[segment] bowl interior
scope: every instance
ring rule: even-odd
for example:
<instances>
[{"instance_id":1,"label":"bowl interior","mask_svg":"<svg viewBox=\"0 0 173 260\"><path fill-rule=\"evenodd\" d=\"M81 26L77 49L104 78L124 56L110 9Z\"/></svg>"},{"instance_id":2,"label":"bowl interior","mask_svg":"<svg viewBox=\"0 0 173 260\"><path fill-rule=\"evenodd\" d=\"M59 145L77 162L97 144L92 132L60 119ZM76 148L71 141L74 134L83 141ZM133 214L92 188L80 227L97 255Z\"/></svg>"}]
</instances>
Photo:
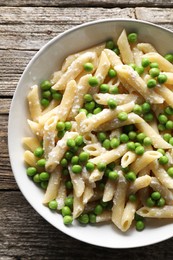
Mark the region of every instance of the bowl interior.
<instances>
[{"instance_id":1,"label":"bowl interior","mask_svg":"<svg viewBox=\"0 0 173 260\"><path fill-rule=\"evenodd\" d=\"M108 20L92 22L79 26L64 33L56 37L45 45L33 58L25 70L20 80L11 105L9 120L9 131L8 135L9 151L13 172L17 183L23 194L35 210L49 222L57 228L67 234L73 237L88 243L105 247L116 248L127 248L143 246L155 243L171 237L173 226L170 221L161 221L149 220L146 229L142 232L136 232L134 228L124 234L119 231L112 225L108 224L84 227L76 223L71 227L64 226L61 216L56 213L52 213L49 209L42 205L43 192L29 180L25 173L25 167L23 161L23 157L24 149L21 141L22 137L32 135L27 124L28 113L26 101L26 96L30 87L34 84L38 84L43 80L50 77L50 75L61 67L63 61L68 55L90 47L105 41L111 38L117 39L122 30L125 29L128 33L133 32L139 33L139 42L148 42L154 45L160 54L165 54L172 50L173 33L162 28L141 21L116 19L117 20Z\"/></svg>"}]
</instances>

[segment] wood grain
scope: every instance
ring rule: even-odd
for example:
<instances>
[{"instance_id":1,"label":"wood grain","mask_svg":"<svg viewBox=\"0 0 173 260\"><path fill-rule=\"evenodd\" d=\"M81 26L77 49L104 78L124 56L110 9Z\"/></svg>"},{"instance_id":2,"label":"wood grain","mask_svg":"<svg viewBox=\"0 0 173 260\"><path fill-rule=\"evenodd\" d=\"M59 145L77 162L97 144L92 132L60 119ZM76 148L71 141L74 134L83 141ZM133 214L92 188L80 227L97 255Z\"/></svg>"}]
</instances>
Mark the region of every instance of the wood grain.
<instances>
[{"instance_id":1,"label":"wood grain","mask_svg":"<svg viewBox=\"0 0 173 260\"><path fill-rule=\"evenodd\" d=\"M0 5L5 6L48 6L46 7L54 6L61 7L68 6L90 7L88 6L101 7L119 7L117 6L123 7L128 5L133 7L136 6L163 6L161 7L167 6L171 6L173 5L173 1L171 0L166 0L168 1L162 0L140 0L142 1L134 0L84 0L86 1L80 0L30 0L14 0L16 1L10 0L6 1L2 0L0 0Z\"/></svg>"},{"instance_id":2,"label":"wood grain","mask_svg":"<svg viewBox=\"0 0 173 260\"><path fill-rule=\"evenodd\" d=\"M3 257L8 256L10 260L15 259L33 259L68 260L79 259L86 260L90 259L93 260L98 259L103 260L108 259L112 260L117 259L128 259L130 256L130 260L140 259L141 260L149 259L150 260L161 259L171 260L173 256L173 253L171 249L171 243L173 243L173 238L158 244L147 247L125 250L119 250L107 249L86 244L71 238L54 228L41 217L36 212L28 203L20 192L16 191L8 191L6 192L0 192L0 224L1 222L0 230L1 234L0 239L0 256ZM8 248L8 251L5 249Z\"/></svg>"}]
</instances>

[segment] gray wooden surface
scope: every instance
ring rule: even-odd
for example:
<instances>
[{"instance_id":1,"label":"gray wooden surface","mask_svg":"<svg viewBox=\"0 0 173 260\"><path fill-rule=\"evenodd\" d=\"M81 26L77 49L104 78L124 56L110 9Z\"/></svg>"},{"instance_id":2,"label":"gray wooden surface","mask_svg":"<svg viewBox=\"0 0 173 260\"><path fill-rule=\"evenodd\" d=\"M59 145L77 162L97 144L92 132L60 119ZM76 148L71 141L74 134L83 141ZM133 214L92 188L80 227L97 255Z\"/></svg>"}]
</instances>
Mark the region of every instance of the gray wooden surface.
<instances>
[{"instance_id":1,"label":"gray wooden surface","mask_svg":"<svg viewBox=\"0 0 173 260\"><path fill-rule=\"evenodd\" d=\"M11 169L8 155L7 138L7 130L8 116L10 104L16 85L26 65L40 47L41 47L49 40L63 31L81 23L103 18L132 18L141 19L159 24L169 29L173 30L173 0L83 0L51 0L7 0L9 1L0 0L0 260L51 259L65 260L78 259L102 260L105 259L166 259L166 260L173 259L173 249L172 251L173 238L163 242L148 247L125 250L115 250L96 247L80 242L65 235L53 227L38 215L23 197L16 184Z\"/></svg>"}]
</instances>

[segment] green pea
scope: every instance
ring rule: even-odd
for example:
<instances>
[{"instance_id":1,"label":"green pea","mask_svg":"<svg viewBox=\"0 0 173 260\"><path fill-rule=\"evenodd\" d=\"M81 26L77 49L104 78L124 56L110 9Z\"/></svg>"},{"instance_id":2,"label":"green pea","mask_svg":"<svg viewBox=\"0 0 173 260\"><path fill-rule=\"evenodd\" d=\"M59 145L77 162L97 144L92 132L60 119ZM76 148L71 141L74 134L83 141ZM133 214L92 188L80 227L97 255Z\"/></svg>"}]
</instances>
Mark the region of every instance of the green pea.
<instances>
[{"instance_id":1,"label":"green pea","mask_svg":"<svg viewBox=\"0 0 173 260\"><path fill-rule=\"evenodd\" d=\"M72 224L73 220L72 216L67 216L69 215L63 217L63 223L66 225L68 225Z\"/></svg>"},{"instance_id":2,"label":"green pea","mask_svg":"<svg viewBox=\"0 0 173 260\"><path fill-rule=\"evenodd\" d=\"M120 137L120 142L123 143L127 143L129 140L129 138L127 134L121 134Z\"/></svg>"},{"instance_id":3,"label":"green pea","mask_svg":"<svg viewBox=\"0 0 173 260\"><path fill-rule=\"evenodd\" d=\"M41 181L45 181L49 180L50 176L51 175L47 172L41 172L40 175L40 179Z\"/></svg>"},{"instance_id":4,"label":"green pea","mask_svg":"<svg viewBox=\"0 0 173 260\"><path fill-rule=\"evenodd\" d=\"M71 196L67 196L69 197L66 197L64 202L65 206L69 207L71 210L73 207L73 197Z\"/></svg>"},{"instance_id":5,"label":"green pea","mask_svg":"<svg viewBox=\"0 0 173 260\"><path fill-rule=\"evenodd\" d=\"M135 221L140 221L138 220L144 221L144 217L143 217L139 215L135 212L135 218L134 216Z\"/></svg>"},{"instance_id":6,"label":"green pea","mask_svg":"<svg viewBox=\"0 0 173 260\"><path fill-rule=\"evenodd\" d=\"M149 71L150 76L153 78L157 77L158 75L159 77L160 71L158 68L151 68Z\"/></svg>"},{"instance_id":7,"label":"green pea","mask_svg":"<svg viewBox=\"0 0 173 260\"><path fill-rule=\"evenodd\" d=\"M149 81L148 79L147 86L149 89L156 87L157 83L155 79L150 79Z\"/></svg>"},{"instance_id":8,"label":"green pea","mask_svg":"<svg viewBox=\"0 0 173 260\"><path fill-rule=\"evenodd\" d=\"M41 158L44 153L44 151L42 147L39 147L34 150L34 154L35 156L40 158L40 156Z\"/></svg>"},{"instance_id":9,"label":"green pea","mask_svg":"<svg viewBox=\"0 0 173 260\"><path fill-rule=\"evenodd\" d=\"M64 206L61 211L61 212L63 216L67 216L68 214L68 216L72 214L70 207L66 206Z\"/></svg>"},{"instance_id":10,"label":"green pea","mask_svg":"<svg viewBox=\"0 0 173 260\"><path fill-rule=\"evenodd\" d=\"M102 182L100 183L99 184L99 188L102 192L104 190L105 186L106 185Z\"/></svg>"},{"instance_id":11,"label":"green pea","mask_svg":"<svg viewBox=\"0 0 173 260\"><path fill-rule=\"evenodd\" d=\"M87 116L88 112L86 109L82 108L80 108L79 111L80 114L82 112L85 113Z\"/></svg>"},{"instance_id":12,"label":"green pea","mask_svg":"<svg viewBox=\"0 0 173 260\"><path fill-rule=\"evenodd\" d=\"M136 149L135 144L134 142L128 142L127 145L128 150L133 151L135 151L135 147Z\"/></svg>"},{"instance_id":13,"label":"green pea","mask_svg":"<svg viewBox=\"0 0 173 260\"><path fill-rule=\"evenodd\" d=\"M120 121L124 121L128 119L128 114L125 112L121 112L118 114L118 118Z\"/></svg>"},{"instance_id":14,"label":"green pea","mask_svg":"<svg viewBox=\"0 0 173 260\"><path fill-rule=\"evenodd\" d=\"M143 155L145 150L144 151L144 147L143 146L139 146L135 148L135 153L138 155Z\"/></svg>"},{"instance_id":15,"label":"green pea","mask_svg":"<svg viewBox=\"0 0 173 260\"><path fill-rule=\"evenodd\" d=\"M126 181L127 180L131 182L135 181L136 179L136 174L132 171L131 171L125 174Z\"/></svg>"},{"instance_id":16,"label":"green pea","mask_svg":"<svg viewBox=\"0 0 173 260\"><path fill-rule=\"evenodd\" d=\"M36 183L38 183L42 180L40 180L40 175L39 174L35 174L33 177L33 181Z\"/></svg>"},{"instance_id":17,"label":"green pea","mask_svg":"<svg viewBox=\"0 0 173 260\"><path fill-rule=\"evenodd\" d=\"M143 142L144 138L145 140L146 135L144 133L140 133L138 134L137 135L137 141L139 142Z\"/></svg>"},{"instance_id":18,"label":"green pea","mask_svg":"<svg viewBox=\"0 0 173 260\"><path fill-rule=\"evenodd\" d=\"M82 171L82 167L81 166L77 164L78 165L73 165L72 168L72 172L76 174L80 174Z\"/></svg>"},{"instance_id":19,"label":"green pea","mask_svg":"<svg viewBox=\"0 0 173 260\"><path fill-rule=\"evenodd\" d=\"M109 69L108 74L109 77L112 78L116 77L117 76L117 72L113 69Z\"/></svg>"},{"instance_id":20,"label":"green pea","mask_svg":"<svg viewBox=\"0 0 173 260\"><path fill-rule=\"evenodd\" d=\"M71 160L71 164L74 165L79 163L79 157L77 156L73 156Z\"/></svg>"},{"instance_id":21,"label":"green pea","mask_svg":"<svg viewBox=\"0 0 173 260\"><path fill-rule=\"evenodd\" d=\"M26 172L29 177L33 177L37 172L37 169L34 167L28 167L26 171Z\"/></svg>"},{"instance_id":22,"label":"green pea","mask_svg":"<svg viewBox=\"0 0 173 260\"><path fill-rule=\"evenodd\" d=\"M110 142L110 145L112 149L113 149L117 148L120 144L120 142L118 138L112 138Z\"/></svg>"},{"instance_id":23,"label":"green pea","mask_svg":"<svg viewBox=\"0 0 173 260\"><path fill-rule=\"evenodd\" d=\"M119 48L117 47L111 50L117 55L121 54L120 53Z\"/></svg>"},{"instance_id":24,"label":"green pea","mask_svg":"<svg viewBox=\"0 0 173 260\"><path fill-rule=\"evenodd\" d=\"M109 91L109 85L107 84L101 84L99 88L99 91L102 93L108 93Z\"/></svg>"},{"instance_id":25,"label":"green pea","mask_svg":"<svg viewBox=\"0 0 173 260\"><path fill-rule=\"evenodd\" d=\"M66 131L70 131L72 127L72 123L67 121L65 123L65 129Z\"/></svg>"},{"instance_id":26,"label":"green pea","mask_svg":"<svg viewBox=\"0 0 173 260\"><path fill-rule=\"evenodd\" d=\"M107 165L109 168L109 169L114 170L115 166L116 166L115 162L112 162Z\"/></svg>"},{"instance_id":27,"label":"green pea","mask_svg":"<svg viewBox=\"0 0 173 260\"><path fill-rule=\"evenodd\" d=\"M79 160L80 162L84 162L88 161L89 157L89 153L85 152L81 152L79 155Z\"/></svg>"},{"instance_id":28,"label":"green pea","mask_svg":"<svg viewBox=\"0 0 173 260\"><path fill-rule=\"evenodd\" d=\"M66 159L68 160L66 161L70 161L73 156L73 155L72 151L67 151L64 156L65 158Z\"/></svg>"},{"instance_id":29,"label":"green pea","mask_svg":"<svg viewBox=\"0 0 173 260\"><path fill-rule=\"evenodd\" d=\"M87 162L86 166L85 166L88 172L92 172L93 171L95 167L93 163L91 162Z\"/></svg>"},{"instance_id":30,"label":"green pea","mask_svg":"<svg viewBox=\"0 0 173 260\"><path fill-rule=\"evenodd\" d=\"M94 67L92 63L88 62L83 65L85 71L89 72L93 70Z\"/></svg>"},{"instance_id":31,"label":"green pea","mask_svg":"<svg viewBox=\"0 0 173 260\"><path fill-rule=\"evenodd\" d=\"M73 187L73 185L71 181L69 180L65 182L65 185L67 189L72 189Z\"/></svg>"},{"instance_id":32,"label":"green pea","mask_svg":"<svg viewBox=\"0 0 173 260\"><path fill-rule=\"evenodd\" d=\"M84 144L83 140L83 136L80 135L76 137L75 142L77 146L82 146Z\"/></svg>"},{"instance_id":33,"label":"green pea","mask_svg":"<svg viewBox=\"0 0 173 260\"><path fill-rule=\"evenodd\" d=\"M166 124L166 123L168 120L167 116L163 114L160 114L158 117L158 121L162 124Z\"/></svg>"},{"instance_id":34,"label":"green pea","mask_svg":"<svg viewBox=\"0 0 173 260\"><path fill-rule=\"evenodd\" d=\"M48 107L50 103L51 102L47 99L46 98L42 98L40 103L42 103L40 104L44 107Z\"/></svg>"},{"instance_id":35,"label":"green pea","mask_svg":"<svg viewBox=\"0 0 173 260\"><path fill-rule=\"evenodd\" d=\"M97 166L98 170L102 172L105 171L106 167L106 163L102 162L98 163Z\"/></svg>"},{"instance_id":36,"label":"green pea","mask_svg":"<svg viewBox=\"0 0 173 260\"><path fill-rule=\"evenodd\" d=\"M95 215L100 215L103 211L103 207L99 204L95 206L97 207L94 208L94 211Z\"/></svg>"},{"instance_id":37,"label":"green pea","mask_svg":"<svg viewBox=\"0 0 173 260\"><path fill-rule=\"evenodd\" d=\"M129 197L129 201L134 202L138 201L137 200L137 196L134 194L130 194Z\"/></svg>"},{"instance_id":38,"label":"green pea","mask_svg":"<svg viewBox=\"0 0 173 260\"><path fill-rule=\"evenodd\" d=\"M61 93L57 91L57 92L52 94L52 97L54 100L61 101L63 95L61 94L63 93Z\"/></svg>"},{"instance_id":39,"label":"green pea","mask_svg":"<svg viewBox=\"0 0 173 260\"><path fill-rule=\"evenodd\" d=\"M63 122L58 122L56 125L56 129L59 131L61 131L65 130L65 123Z\"/></svg>"},{"instance_id":40,"label":"green pea","mask_svg":"<svg viewBox=\"0 0 173 260\"><path fill-rule=\"evenodd\" d=\"M48 89L47 91L43 91L42 93L42 97L48 99L51 97L51 93Z\"/></svg>"},{"instance_id":41,"label":"green pea","mask_svg":"<svg viewBox=\"0 0 173 260\"><path fill-rule=\"evenodd\" d=\"M164 57L165 59L172 63L173 61L173 54L169 53L170 54L166 54Z\"/></svg>"},{"instance_id":42,"label":"green pea","mask_svg":"<svg viewBox=\"0 0 173 260\"><path fill-rule=\"evenodd\" d=\"M100 205L104 208L106 208L108 204L108 202L103 202L105 201L100 200Z\"/></svg>"},{"instance_id":43,"label":"green pea","mask_svg":"<svg viewBox=\"0 0 173 260\"><path fill-rule=\"evenodd\" d=\"M58 131L58 135L57 133L58 138L62 139L61 138L65 135L65 130L61 131Z\"/></svg>"},{"instance_id":44,"label":"green pea","mask_svg":"<svg viewBox=\"0 0 173 260\"><path fill-rule=\"evenodd\" d=\"M160 74L157 79L160 84L162 84L166 82L167 80L167 75L165 74Z\"/></svg>"},{"instance_id":45,"label":"green pea","mask_svg":"<svg viewBox=\"0 0 173 260\"><path fill-rule=\"evenodd\" d=\"M42 189L46 190L48 185L48 181L43 181L39 183L41 184L40 185Z\"/></svg>"},{"instance_id":46,"label":"green pea","mask_svg":"<svg viewBox=\"0 0 173 260\"><path fill-rule=\"evenodd\" d=\"M112 170L110 168L106 168L104 172L104 176L108 178L109 174L109 172Z\"/></svg>"},{"instance_id":47,"label":"green pea","mask_svg":"<svg viewBox=\"0 0 173 260\"><path fill-rule=\"evenodd\" d=\"M159 158L159 162L162 166L163 165L167 164L169 160L167 156L165 155L164 155Z\"/></svg>"},{"instance_id":48,"label":"green pea","mask_svg":"<svg viewBox=\"0 0 173 260\"><path fill-rule=\"evenodd\" d=\"M104 142L105 141L107 137L105 133L103 132L99 132L97 135L97 137L100 142Z\"/></svg>"},{"instance_id":49,"label":"green pea","mask_svg":"<svg viewBox=\"0 0 173 260\"><path fill-rule=\"evenodd\" d=\"M101 112L102 110L102 108L98 107L93 110L93 114L97 114Z\"/></svg>"},{"instance_id":50,"label":"green pea","mask_svg":"<svg viewBox=\"0 0 173 260\"><path fill-rule=\"evenodd\" d=\"M128 34L127 38L130 44L131 43L135 43L137 40L137 34L135 33L131 33L129 34Z\"/></svg>"},{"instance_id":51,"label":"green pea","mask_svg":"<svg viewBox=\"0 0 173 260\"><path fill-rule=\"evenodd\" d=\"M67 142L67 146L70 148L74 148L76 144L74 139L68 139Z\"/></svg>"},{"instance_id":52,"label":"green pea","mask_svg":"<svg viewBox=\"0 0 173 260\"><path fill-rule=\"evenodd\" d=\"M142 75L144 72L144 68L141 66L136 66L135 71L140 75Z\"/></svg>"},{"instance_id":53,"label":"green pea","mask_svg":"<svg viewBox=\"0 0 173 260\"><path fill-rule=\"evenodd\" d=\"M143 113L147 113L150 112L151 108L151 105L147 102L146 102L142 104L142 109Z\"/></svg>"},{"instance_id":54,"label":"green pea","mask_svg":"<svg viewBox=\"0 0 173 260\"><path fill-rule=\"evenodd\" d=\"M94 101L90 101L90 102L85 103L85 105L84 105L86 110L89 112L93 112L91 111L95 108L96 104Z\"/></svg>"},{"instance_id":55,"label":"green pea","mask_svg":"<svg viewBox=\"0 0 173 260\"><path fill-rule=\"evenodd\" d=\"M129 64L128 64L134 71L136 67L136 64L131 63Z\"/></svg>"},{"instance_id":56,"label":"green pea","mask_svg":"<svg viewBox=\"0 0 173 260\"><path fill-rule=\"evenodd\" d=\"M140 220L138 222L137 220L135 227L136 225L136 230L139 231L140 231L144 230L145 226L144 222Z\"/></svg>"},{"instance_id":57,"label":"green pea","mask_svg":"<svg viewBox=\"0 0 173 260\"><path fill-rule=\"evenodd\" d=\"M133 112L139 115L143 114L142 113L142 106L141 106L137 104L136 103L133 109Z\"/></svg>"},{"instance_id":58,"label":"green pea","mask_svg":"<svg viewBox=\"0 0 173 260\"><path fill-rule=\"evenodd\" d=\"M171 130L173 129L173 121L169 120L166 122L166 126L165 124L166 129Z\"/></svg>"},{"instance_id":59,"label":"green pea","mask_svg":"<svg viewBox=\"0 0 173 260\"><path fill-rule=\"evenodd\" d=\"M160 131L164 131L166 129L165 125L159 124L158 125L158 130Z\"/></svg>"},{"instance_id":60,"label":"green pea","mask_svg":"<svg viewBox=\"0 0 173 260\"><path fill-rule=\"evenodd\" d=\"M99 81L98 81L97 77L93 76L91 76L88 81L89 85L92 87L97 87L99 85Z\"/></svg>"},{"instance_id":61,"label":"green pea","mask_svg":"<svg viewBox=\"0 0 173 260\"><path fill-rule=\"evenodd\" d=\"M45 159L41 159L37 161L37 165L40 167L45 167L46 161Z\"/></svg>"},{"instance_id":62,"label":"green pea","mask_svg":"<svg viewBox=\"0 0 173 260\"><path fill-rule=\"evenodd\" d=\"M173 147L173 137L171 137L169 141L169 145L170 143Z\"/></svg>"},{"instance_id":63,"label":"green pea","mask_svg":"<svg viewBox=\"0 0 173 260\"><path fill-rule=\"evenodd\" d=\"M163 207L165 204L165 199L164 198L160 198L157 202L156 205L159 207Z\"/></svg>"},{"instance_id":64,"label":"green pea","mask_svg":"<svg viewBox=\"0 0 173 260\"><path fill-rule=\"evenodd\" d=\"M46 80L42 81L40 85L41 89L45 91L50 89L52 85L51 85L50 81Z\"/></svg>"},{"instance_id":65,"label":"green pea","mask_svg":"<svg viewBox=\"0 0 173 260\"><path fill-rule=\"evenodd\" d=\"M142 58L142 65L144 68L148 66L149 66L150 62L147 58Z\"/></svg>"},{"instance_id":66,"label":"green pea","mask_svg":"<svg viewBox=\"0 0 173 260\"><path fill-rule=\"evenodd\" d=\"M170 177L173 178L173 167L169 167L171 168L168 168L167 172Z\"/></svg>"},{"instance_id":67,"label":"green pea","mask_svg":"<svg viewBox=\"0 0 173 260\"><path fill-rule=\"evenodd\" d=\"M109 150L111 147L110 140L109 139L105 139L102 144L105 149Z\"/></svg>"},{"instance_id":68,"label":"green pea","mask_svg":"<svg viewBox=\"0 0 173 260\"><path fill-rule=\"evenodd\" d=\"M107 102L109 108L113 110L114 109L117 107L117 102L113 99L109 99Z\"/></svg>"},{"instance_id":69,"label":"green pea","mask_svg":"<svg viewBox=\"0 0 173 260\"><path fill-rule=\"evenodd\" d=\"M134 130L134 125L132 124L128 125L123 126L123 132L127 134L132 131Z\"/></svg>"},{"instance_id":70,"label":"green pea","mask_svg":"<svg viewBox=\"0 0 173 260\"><path fill-rule=\"evenodd\" d=\"M170 138L172 137L171 134L167 133L166 132L163 136L163 139L167 142L169 142Z\"/></svg>"},{"instance_id":71,"label":"green pea","mask_svg":"<svg viewBox=\"0 0 173 260\"><path fill-rule=\"evenodd\" d=\"M48 203L48 207L52 210L56 210L58 206L58 204L56 200L53 200Z\"/></svg>"},{"instance_id":72,"label":"green pea","mask_svg":"<svg viewBox=\"0 0 173 260\"><path fill-rule=\"evenodd\" d=\"M152 145L152 141L150 137L145 137L143 141L143 143L145 146L149 146Z\"/></svg>"},{"instance_id":73,"label":"green pea","mask_svg":"<svg viewBox=\"0 0 173 260\"><path fill-rule=\"evenodd\" d=\"M113 50L115 46L114 42L112 41L114 40L108 40L106 43L106 48L109 49Z\"/></svg>"},{"instance_id":74,"label":"green pea","mask_svg":"<svg viewBox=\"0 0 173 260\"><path fill-rule=\"evenodd\" d=\"M151 194L151 198L155 201L159 200L161 198L161 194L157 191L156 191Z\"/></svg>"},{"instance_id":75,"label":"green pea","mask_svg":"<svg viewBox=\"0 0 173 260\"><path fill-rule=\"evenodd\" d=\"M131 130L128 134L130 140L135 140L137 135L136 132L132 131Z\"/></svg>"},{"instance_id":76,"label":"green pea","mask_svg":"<svg viewBox=\"0 0 173 260\"><path fill-rule=\"evenodd\" d=\"M159 67L158 63L154 62L152 63L150 63L150 68L159 68Z\"/></svg>"},{"instance_id":77,"label":"green pea","mask_svg":"<svg viewBox=\"0 0 173 260\"><path fill-rule=\"evenodd\" d=\"M89 221L91 224L95 224L96 222L96 215L94 213L90 213L89 216Z\"/></svg>"},{"instance_id":78,"label":"green pea","mask_svg":"<svg viewBox=\"0 0 173 260\"><path fill-rule=\"evenodd\" d=\"M135 148L139 147L140 146L141 148L141 143L137 142L135 142Z\"/></svg>"},{"instance_id":79,"label":"green pea","mask_svg":"<svg viewBox=\"0 0 173 260\"><path fill-rule=\"evenodd\" d=\"M147 122L152 122L154 118L153 114L152 113L148 113L144 115L144 120Z\"/></svg>"},{"instance_id":80,"label":"green pea","mask_svg":"<svg viewBox=\"0 0 173 260\"><path fill-rule=\"evenodd\" d=\"M118 179L118 175L119 176L117 171L110 171L108 175L108 177L109 179L114 181Z\"/></svg>"},{"instance_id":81,"label":"green pea","mask_svg":"<svg viewBox=\"0 0 173 260\"><path fill-rule=\"evenodd\" d=\"M86 214L82 214L78 217L78 221L82 224L88 224L89 222L89 218L88 214L84 213Z\"/></svg>"},{"instance_id":82,"label":"green pea","mask_svg":"<svg viewBox=\"0 0 173 260\"><path fill-rule=\"evenodd\" d=\"M93 98L91 94L85 94L84 96L84 100L87 102L89 102L93 100Z\"/></svg>"},{"instance_id":83,"label":"green pea","mask_svg":"<svg viewBox=\"0 0 173 260\"><path fill-rule=\"evenodd\" d=\"M62 175L67 176L69 176L69 172L68 168L63 168L62 171Z\"/></svg>"},{"instance_id":84,"label":"green pea","mask_svg":"<svg viewBox=\"0 0 173 260\"><path fill-rule=\"evenodd\" d=\"M156 150L161 153L163 155L165 155L165 151L163 149L160 148Z\"/></svg>"},{"instance_id":85,"label":"green pea","mask_svg":"<svg viewBox=\"0 0 173 260\"><path fill-rule=\"evenodd\" d=\"M92 117L94 115L92 113L88 113L87 116L87 118Z\"/></svg>"},{"instance_id":86,"label":"green pea","mask_svg":"<svg viewBox=\"0 0 173 260\"><path fill-rule=\"evenodd\" d=\"M128 173L130 170L130 168L128 166L124 168L122 166L121 168L124 173Z\"/></svg>"},{"instance_id":87,"label":"green pea","mask_svg":"<svg viewBox=\"0 0 173 260\"><path fill-rule=\"evenodd\" d=\"M153 200L150 196L146 201L147 208L148 207L154 207L155 205L155 200Z\"/></svg>"},{"instance_id":88,"label":"green pea","mask_svg":"<svg viewBox=\"0 0 173 260\"><path fill-rule=\"evenodd\" d=\"M110 86L109 91L110 94L118 94L119 92L118 86Z\"/></svg>"},{"instance_id":89,"label":"green pea","mask_svg":"<svg viewBox=\"0 0 173 260\"><path fill-rule=\"evenodd\" d=\"M165 113L169 115L173 115L173 108L169 106L167 106L164 111Z\"/></svg>"}]
</instances>

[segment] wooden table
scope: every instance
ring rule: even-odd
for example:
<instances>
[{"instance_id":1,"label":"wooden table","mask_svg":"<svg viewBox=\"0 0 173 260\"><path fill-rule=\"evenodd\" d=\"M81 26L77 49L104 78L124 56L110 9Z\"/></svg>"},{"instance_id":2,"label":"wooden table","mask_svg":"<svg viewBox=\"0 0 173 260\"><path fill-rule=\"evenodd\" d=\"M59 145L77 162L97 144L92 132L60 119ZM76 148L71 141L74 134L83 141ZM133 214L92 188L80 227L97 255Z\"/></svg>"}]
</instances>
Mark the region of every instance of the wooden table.
<instances>
[{"instance_id":1,"label":"wooden table","mask_svg":"<svg viewBox=\"0 0 173 260\"><path fill-rule=\"evenodd\" d=\"M7 129L9 108L12 97L18 81L25 67L29 61L37 51L42 46L55 36L62 32L79 24L97 19L110 18L132 18L141 19L161 25L166 28L173 30L173 0L83 0L11 0L0 0L0 260L38 259L61 259L65 260L74 259L135 259L173 259L173 252L172 248L173 238L158 244L142 248L126 250L116 250L100 248L83 243L71 238L57 230L38 215L25 199L19 190L12 173L9 160L7 141Z\"/></svg>"}]
</instances>

